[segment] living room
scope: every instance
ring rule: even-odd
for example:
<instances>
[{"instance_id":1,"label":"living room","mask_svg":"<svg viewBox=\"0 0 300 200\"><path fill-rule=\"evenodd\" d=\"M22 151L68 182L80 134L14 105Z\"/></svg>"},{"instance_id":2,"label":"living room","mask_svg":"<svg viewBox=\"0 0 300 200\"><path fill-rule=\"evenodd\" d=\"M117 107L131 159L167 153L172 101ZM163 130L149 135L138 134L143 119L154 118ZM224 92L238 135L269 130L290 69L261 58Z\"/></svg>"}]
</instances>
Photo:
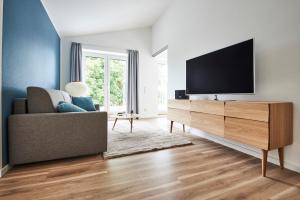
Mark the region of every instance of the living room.
<instances>
[{"instance_id":1,"label":"living room","mask_svg":"<svg viewBox=\"0 0 300 200\"><path fill-rule=\"evenodd\" d=\"M1 70L1 123L0 162L1 166L0 199L300 199L300 160L298 154L300 148L299 105L300 99L299 86L300 25L300 2L296 0L247 0L243 1L231 0L220 1L202 0L113 0L109 1L83 0L0 0L1 50L0 56Z\"/></svg>"}]
</instances>

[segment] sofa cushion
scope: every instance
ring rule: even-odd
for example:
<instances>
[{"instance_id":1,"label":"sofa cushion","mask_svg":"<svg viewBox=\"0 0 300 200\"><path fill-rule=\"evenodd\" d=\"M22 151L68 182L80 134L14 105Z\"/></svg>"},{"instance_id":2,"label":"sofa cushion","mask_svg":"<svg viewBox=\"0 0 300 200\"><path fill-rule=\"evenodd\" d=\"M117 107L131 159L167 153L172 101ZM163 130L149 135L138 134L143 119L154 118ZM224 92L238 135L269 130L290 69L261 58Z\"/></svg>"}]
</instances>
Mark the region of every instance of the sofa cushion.
<instances>
[{"instance_id":1,"label":"sofa cushion","mask_svg":"<svg viewBox=\"0 0 300 200\"><path fill-rule=\"evenodd\" d=\"M62 113L69 112L87 112L87 111L71 103L66 102L62 101L60 102L59 102L57 107L57 111Z\"/></svg>"},{"instance_id":2,"label":"sofa cushion","mask_svg":"<svg viewBox=\"0 0 300 200\"><path fill-rule=\"evenodd\" d=\"M87 111L96 111L96 110L95 106L91 97L72 97L72 101L74 105L78 106L83 109Z\"/></svg>"},{"instance_id":3,"label":"sofa cushion","mask_svg":"<svg viewBox=\"0 0 300 200\"><path fill-rule=\"evenodd\" d=\"M69 94L63 91L50 89L46 89L37 87L28 87L27 90L28 111L28 113L52 113L57 112L56 109L57 106L60 101L71 103L71 99Z\"/></svg>"}]
</instances>

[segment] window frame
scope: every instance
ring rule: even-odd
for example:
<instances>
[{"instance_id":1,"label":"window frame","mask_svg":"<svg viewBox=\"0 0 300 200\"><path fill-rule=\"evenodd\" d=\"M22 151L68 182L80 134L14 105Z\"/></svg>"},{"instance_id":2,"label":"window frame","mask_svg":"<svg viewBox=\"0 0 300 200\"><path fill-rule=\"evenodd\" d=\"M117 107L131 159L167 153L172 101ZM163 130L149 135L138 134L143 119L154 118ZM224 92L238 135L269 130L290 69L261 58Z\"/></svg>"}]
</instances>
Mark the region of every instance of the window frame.
<instances>
[{"instance_id":1,"label":"window frame","mask_svg":"<svg viewBox=\"0 0 300 200\"><path fill-rule=\"evenodd\" d=\"M123 99L126 107L127 99L127 93L128 71L128 56L124 54L123 56L121 53L108 52L107 54L99 52L92 50L93 51L87 50L83 50L82 53L82 74L83 82L85 82L86 74L85 76L86 61L86 57L90 56L91 57L96 57L103 58L104 60L104 108L109 114L113 114L110 110L110 71L109 60L113 60L113 59L117 60L121 60L125 61L124 85L124 96L125 98Z\"/></svg>"}]
</instances>

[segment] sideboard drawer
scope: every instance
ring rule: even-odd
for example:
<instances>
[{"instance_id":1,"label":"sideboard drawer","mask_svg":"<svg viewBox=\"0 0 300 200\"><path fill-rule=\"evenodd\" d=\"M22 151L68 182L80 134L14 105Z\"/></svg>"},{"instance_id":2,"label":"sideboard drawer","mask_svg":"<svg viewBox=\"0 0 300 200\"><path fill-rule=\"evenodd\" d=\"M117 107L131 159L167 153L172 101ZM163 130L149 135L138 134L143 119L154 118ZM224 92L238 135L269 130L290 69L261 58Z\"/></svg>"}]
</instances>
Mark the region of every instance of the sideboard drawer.
<instances>
[{"instance_id":1,"label":"sideboard drawer","mask_svg":"<svg viewBox=\"0 0 300 200\"><path fill-rule=\"evenodd\" d=\"M190 125L190 121L191 117L190 115L190 111L177 109L172 108L168 108L168 119L172 121L178 122L183 124Z\"/></svg>"},{"instance_id":2,"label":"sideboard drawer","mask_svg":"<svg viewBox=\"0 0 300 200\"><path fill-rule=\"evenodd\" d=\"M191 112L191 127L196 128L219 136L224 137L224 116L209 114L195 112Z\"/></svg>"},{"instance_id":3,"label":"sideboard drawer","mask_svg":"<svg viewBox=\"0 0 300 200\"><path fill-rule=\"evenodd\" d=\"M257 121L244 119L240 119L228 117L225 117L225 138L235 140L239 142L255 146L256 147L267 150L269 149L269 124L266 122Z\"/></svg>"},{"instance_id":4,"label":"sideboard drawer","mask_svg":"<svg viewBox=\"0 0 300 200\"><path fill-rule=\"evenodd\" d=\"M170 108L181 109L186 110L190 110L190 100L179 100L171 99L173 100L168 100L168 107Z\"/></svg>"},{"instance_id":5,"label":"sideboard drawer","mask_svg":"<svg viewBox=\"0 0 300 200\"><path fill-rule=\"evenodd\" d=\"M265 103L239 102L231 101L233 102L226 102L225 105L225 116L234 117L238 118L255 120L259 121L268 122L269 120L269 104Z\"/></svg>"},{"instance_id":6,"label":"sideboard drawer","mask_svg":"<svg viewBox=\"0 0 300 200\"><path fill-rule=\"evenodd\" d=\"M191 101L191 111L206 113L211 114L220 115L224 116L224 101L220 101L204 100L195 100Z\"/></svg>"}]
</instances>

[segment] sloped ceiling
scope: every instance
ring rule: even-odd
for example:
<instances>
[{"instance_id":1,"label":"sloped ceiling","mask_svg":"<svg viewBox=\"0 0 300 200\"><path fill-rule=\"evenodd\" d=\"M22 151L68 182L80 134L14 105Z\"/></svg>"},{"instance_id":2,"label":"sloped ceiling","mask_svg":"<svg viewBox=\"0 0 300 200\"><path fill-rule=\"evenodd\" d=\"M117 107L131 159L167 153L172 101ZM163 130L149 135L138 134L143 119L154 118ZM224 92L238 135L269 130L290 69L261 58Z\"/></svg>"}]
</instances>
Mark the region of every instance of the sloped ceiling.
<instances>
[{"instance_id":1,"label":"sloped ceiling","mask_svg":"<svg viewBox=\"0 0 300 200\"><path fill-rule=\"evenodd\" d=\"M69 36L90 34L124 30L150 26L154 24L157 19L161 16L171 3L174 0L41 0L52 22L61 36Z\"/></svg>"}]
</instances>

